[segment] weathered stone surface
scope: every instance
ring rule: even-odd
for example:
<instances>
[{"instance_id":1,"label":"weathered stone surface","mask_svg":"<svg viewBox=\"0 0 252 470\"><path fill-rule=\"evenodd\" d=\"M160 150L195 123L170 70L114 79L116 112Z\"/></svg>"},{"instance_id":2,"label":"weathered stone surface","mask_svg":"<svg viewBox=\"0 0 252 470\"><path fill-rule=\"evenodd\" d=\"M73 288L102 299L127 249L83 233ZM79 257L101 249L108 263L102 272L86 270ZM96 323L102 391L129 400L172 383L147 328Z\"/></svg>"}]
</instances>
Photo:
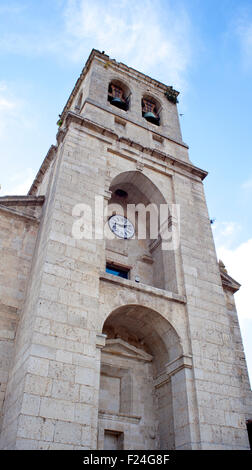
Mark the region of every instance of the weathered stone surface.
<instances>
[{"instance_id":1,"label":"weathered stone surface","mask_svg":"<svg viewBox=\"0 0 252 470\"><path fill-rule=\"evenodd\" d=\"M218 265L202 182L207 173L192 165L188 156L188 149L182 140L176 105L165 98L166 86L122 64L118 64L94 50L63 112L57 147L51 147L27 197L0 198L0 242L1 258L0 291L0 405L4 402L2 418L0 448L5 449L93 449L97 448L154 449L247 449L249 445L246 428L246 419L251 418L251 395L233 293L240 286ZM118 200L117 189L127 191L127 203L143 205L177 203L180 208L180 217L170 214L166 221L169 230L179 225L179 243L175 250L162 250L161 236L144 239L75 239L71 231L76 218L72 213L77 203L88 204L93 211L96 207L95 196L104 197L104 206L119 202L125 215L126 201ZM112 80L131 91L129 111L117 108L108 101L108 88ZM161 119L159 126L145 120L142 114L141 103L144 96L149 96L160 105ZM106 273L106 263L129 270L129 280ZM83 222L96 225L89 210ZM142 229L140 217L135 222L137 232Z\"/></svg>"}]
</instances>

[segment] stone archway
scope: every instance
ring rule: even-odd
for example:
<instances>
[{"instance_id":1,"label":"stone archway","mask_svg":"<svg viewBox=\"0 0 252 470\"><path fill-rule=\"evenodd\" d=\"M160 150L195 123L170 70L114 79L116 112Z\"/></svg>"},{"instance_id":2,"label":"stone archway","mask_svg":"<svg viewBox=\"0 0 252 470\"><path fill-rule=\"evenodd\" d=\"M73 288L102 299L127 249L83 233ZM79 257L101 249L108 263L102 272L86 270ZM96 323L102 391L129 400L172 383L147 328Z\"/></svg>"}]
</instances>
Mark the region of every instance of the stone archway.
<instances>
[{"instance_id":1,"label":"stone archway","mask_svg":"<svg viewBox=\"0 0 252 470\"><path fill-rule=\"evenodd\" d=\"M183 414L185 421L188 415L186 407L187 402L185 369L191 368L191 358L184 356L179 338L176 332L169 322L154 310L138 305L126 305L115 310L108 316L103 327L103 332L106 336L106 342L101 354L99 416L98 443L98 449L175 449L179 431L178 420L174 413L177 408L178 414L182 402ZM183 381L178 388L174 379L182 371L179 379Z\"/></svg>"},{"instance_id":2,"label":"stone archway","mask_svg":"<svg viewBox=\"0 0 252 470\"><path fill-rule=\"evenodd\" d=\"M168 204L160 190L151 180L140 171L127 171L120 173L114 177L110 184L111 197L108 203L109 214L112 215L114 206L122 208L120 213L129 219L135 227L135 234L134 238L129 240L115 239L106 241L106 257L111 261L120 265L130 266L131 279L139 278L140 282L162 289L178 293L178 271L176 258L177 254L174 249L164 250L162 243L164 233L168 238L171 233L171 219ZM161 205L167 215L165 220L161 222L160 217L160 209ZM129 209L130 207L135 207L133 216ZM130 219L133 217L134 221Z\"/></svg>"}]
</instances>

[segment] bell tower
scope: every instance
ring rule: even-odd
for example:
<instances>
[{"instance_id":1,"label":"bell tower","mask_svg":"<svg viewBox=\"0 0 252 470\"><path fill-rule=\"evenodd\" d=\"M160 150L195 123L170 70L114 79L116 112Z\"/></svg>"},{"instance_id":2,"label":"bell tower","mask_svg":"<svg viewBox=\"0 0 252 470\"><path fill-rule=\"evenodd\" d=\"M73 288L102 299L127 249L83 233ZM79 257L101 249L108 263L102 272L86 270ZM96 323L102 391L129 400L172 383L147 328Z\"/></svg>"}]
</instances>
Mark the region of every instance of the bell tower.
<instances>
[{"instance_id":1,"label":"bell tower","mask_svg":"<svg viewBox=\"0 0 252 470\"><path fill-rule=\"evenodd\" d=\"M26 198L43 201L42 214L38 222L38 232L13 346L13 358L9 367L1 430L1 449L249 449L246 423L251 416L250 388L233 295L240 287L218 263L202 183L208 172L193 165L188 157L188 147L182 139L177 109L177 91L123 64L93 49L58 121L57 145L50 148Z\"/></svg>"}]
</instances>

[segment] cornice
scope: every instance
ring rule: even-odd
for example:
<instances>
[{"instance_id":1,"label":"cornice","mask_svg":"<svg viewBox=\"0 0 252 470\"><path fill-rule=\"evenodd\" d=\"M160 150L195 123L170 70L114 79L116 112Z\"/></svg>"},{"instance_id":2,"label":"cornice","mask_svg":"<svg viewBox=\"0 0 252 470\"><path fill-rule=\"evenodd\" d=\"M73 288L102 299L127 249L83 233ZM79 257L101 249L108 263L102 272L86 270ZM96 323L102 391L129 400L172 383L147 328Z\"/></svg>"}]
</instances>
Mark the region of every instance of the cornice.
<instances>
[{"instance_id":1,"label":"cornice","mask_svg":"<svg viewBox=\"0 0 252 470\"><path fill-rule=\"evenodd\" d=\"M240 289L241 285L228 274L226 268L224 264L220 259L219 261L219 267L222 285L224 290L225 289L231 291L233 294L237 292Z\"/></svg>"},{"instance_id":2,"label":"cornice","mask_svg":"<svg viewBox=\"0 0 252 470\"><path fill-rule=\"evenodd\" d=\"M154 384L155 388L158 388L162 386L168 382L171 378L175 374L183 369L192 369L193 365L192 360L192 355L190 354L183 354L165 365L165 369L163 373L162 373L155 379Z\"/></svg>"},{"instance_id":3,"label":"cornice","mask_svg":"<svg viewBox=\"0 0 252 470\"><path fill-rule=\"evenodd\" d=\"M100 281L119 285L124 288L131 289L135 291L139 291L150 295L159 297L164 299L183 304L187 303L186 297L175 293L140 283L139 284L134 281L118 277L101 271L99 277Z\"/></svg>"},{"instance_id":4,"label":"cornice","mask_svg":"<svg viewBox=\"0 0 252 470\"><path fill-rule=\"evenodd\" d=\"M44 196L33 196L27 195L29 196L23 195L25 196L6 196L0 197L0 205L9 206L36 206L43 205L45 198Z\"/></svg>"},{"instance_id":5,"label":"cornice","mask_svg":"<svg viewBox=\"0 0 252 470\"><path fill-rule=\"evenodd\" d=\"M98 415L99 419L110 420L114 421L130 423L137 424L140 422L141 418L141 416L137 416L123 413L119 413L121 412L115 414L111 411L99 410L99 411Z\"/></svg>"},{"instance_id":6,"label":"cornice","mask_svg":"<svg viewBox=\"0 0 252 470\"><path fill-rule=\"evenodd\" d=\"M167 139L167 140L172 142L189 150L189 146L181 140L178 140L167 135L163 133L162 133L159 128L159 132L155 132L155 130L150 128L145 124L144 120L144 118L142 123L141 124L137 121L136 121L129 117L129 115L125 116L122 117L121 114L117 113L117 108L113 109L113 113L116 119L117 118L122 119L125 123L129 122L148 131L149 131L154 135L160 138ZM87 98L83 104L82 109L83 111L85 104L90 104L102 110L111 114L111 109L89 98ZM153 125L153 127L157 127L155 126Z\"/></svg>"},{"instance_id":7,"label":"cornice","mask_svg":"<svg viewBox=\"0 0 252 470\"><path fill-rule=\"evenodd\" d=\"M235 293L240 289L241 285L230 276L226 273L220 272L221 276L221 279L223 288L229 290L233 293Z\"/></svg>"},{"instance_id":8,"label":"cornice","mask_svg":"<svg viewBox=\"0 0 252 470\"><path fill-rule=\"evenodd\" d=\"M141 152L154 156L159 159L163 161L169 161L172 165L172 166L181 168L187 172L187 173L192 174L198 177L202 180L207 176L208 172L197 167L187 162L178 159L157 149L146 147L139 143L135 141L131 140L127 138L121 137L114 131L90 120L79 114L69 111L67 114L65 122L67 126L59 131L61 132L57 136L58 143L60 143L66 134L68 128L70 123L74 122L79 125L91 129L96 132L109 138L116 141L121 142L132 148L134 148Z\"/></svg>"}]
</instances>

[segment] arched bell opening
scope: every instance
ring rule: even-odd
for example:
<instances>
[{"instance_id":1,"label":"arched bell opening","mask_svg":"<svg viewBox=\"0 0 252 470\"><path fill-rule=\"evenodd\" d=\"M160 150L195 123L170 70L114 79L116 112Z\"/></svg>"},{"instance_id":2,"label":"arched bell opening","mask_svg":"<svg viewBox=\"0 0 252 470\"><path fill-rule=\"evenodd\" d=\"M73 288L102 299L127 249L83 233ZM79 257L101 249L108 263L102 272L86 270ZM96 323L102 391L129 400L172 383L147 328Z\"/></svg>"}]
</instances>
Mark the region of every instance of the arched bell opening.
<instances>
[{"instance_id":1,"label":"arched bell opening","mask_svg":"<svg viewBox=\"0 0 252 470\"><path fill-rule=\"evenodd\" d=\"M160 124L161 106L159 102L154 98L150 96L146 95L142 98L142 117L147 120L147 121L159 126Z\"/></svg>"},{"instance_id":2,"label":"arched bell opening","mask_svg":"<svg viewBox=\"0 0 252 470\"><path fill-rule=\"evenodd\" d=\"M170 290L176 292L175 252L171 251L163 251L163 247L161 242L160 225L160 205L167 206L165 199L160 191L153 182L140 171L128 171L119 174L113 179L109 188L112 194L108 204L109 218L119 212L121 215L121 219L115 219L115 224L110 224L110 230L114 232L114 239L106 239L106 255L108 263L108 268L111 273L111 262L118 265L117 270L120 276L120 265L121 267L121 277L125 277L124 273L126 268L128 279L162 289Z\"/></svg>"},{"instance_id":3,"label":"arched bell opening","mask_svg":"<svg viewBox=\"0 0 252 470\"><path fill-rule=\"evenodd\" d=\"M125 111L129 111L128 110L130 106L130 97L131 93L129 89L125 84L120 81L115 79L116 80L112 80L109 84L108 91L108 100L110 104L116 107Z\"/></svg>"},{"instance_id":4,"label":"arched bell opening","mask_svg":"<svg viewBox=\"0 0 252 470\"><path fill-rule=\"evenodd\" d=\"M160 381L160 377L165 376L167 363L171 363L182 354L182 349L178 335L170 323L157 312L139 305L127 305L117 309L110 314L104 324L103 333L107 335L106 343L101 353L101 370L99 405L99 428L98 447L108 449L117 443L117 447L111 448L138 449L175 449L175 430L174 425L172 383L170 379ZM112 444L112 433L114 433L114 444Z\"/></svg>"}]
</instances>

